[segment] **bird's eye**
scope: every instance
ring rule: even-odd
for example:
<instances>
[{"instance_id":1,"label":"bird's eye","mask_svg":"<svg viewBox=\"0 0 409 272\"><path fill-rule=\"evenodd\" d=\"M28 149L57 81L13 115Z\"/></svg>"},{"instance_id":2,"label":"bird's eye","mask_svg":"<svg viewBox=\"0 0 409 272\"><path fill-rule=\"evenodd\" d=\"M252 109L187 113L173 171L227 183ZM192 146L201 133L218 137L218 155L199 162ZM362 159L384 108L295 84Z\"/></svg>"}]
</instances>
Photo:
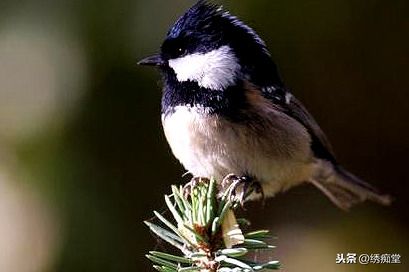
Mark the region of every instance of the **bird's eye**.
<instances>
[{"instance_id":1,"label":"bird's eye","mask_svg":"<svg viewBox=\"0 0 409 272\"><path fill-rule=\"evenodd\" d=\"M182 56L186 54L188 50L188 46L187 41L186 39L178 38L176 39L167 39L162 46L162 52L170 58L177 58Z\"/></svg>"},{"instance_id":2,"label":"bird's eye","mask_svg":"<svg viewBox=\"0 0 409 272\"><path fill-rule=\"evenodd\" d=\"M178 53L178 55L183 55L185 52L185 48L181 47L178 47L177 51Z\"/></svg>"}]
</instances>

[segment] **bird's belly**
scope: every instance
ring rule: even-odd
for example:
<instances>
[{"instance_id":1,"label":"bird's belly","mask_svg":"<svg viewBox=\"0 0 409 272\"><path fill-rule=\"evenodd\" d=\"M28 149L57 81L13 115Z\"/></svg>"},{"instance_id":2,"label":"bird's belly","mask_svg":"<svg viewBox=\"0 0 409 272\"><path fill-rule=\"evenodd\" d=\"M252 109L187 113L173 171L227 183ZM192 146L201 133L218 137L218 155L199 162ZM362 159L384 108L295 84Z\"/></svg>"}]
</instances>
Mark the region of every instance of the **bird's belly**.
<instances>
[{"instance_id":1,"label":"bird's belly","mask_svg":"<svg viewBox=\"0 0 409 272\"><path fill-rule=\"evenodd\" d=\"M187 107L176 107L173 113L162 117L165 134L174 155L178 158L185 168L195 176L214 177L219 181L225 176L232 173L238 175L249 175L261 182L266 195L272 195L281 190L285 189L305 180L309 177L311 156L308 139L288 139L288 132L283 132L279 129L274 132L274 130L261 132L254 129L251 125L243 123L234 123L216 115L210 115L199 112Z\"/></svg>"}]
</instances>

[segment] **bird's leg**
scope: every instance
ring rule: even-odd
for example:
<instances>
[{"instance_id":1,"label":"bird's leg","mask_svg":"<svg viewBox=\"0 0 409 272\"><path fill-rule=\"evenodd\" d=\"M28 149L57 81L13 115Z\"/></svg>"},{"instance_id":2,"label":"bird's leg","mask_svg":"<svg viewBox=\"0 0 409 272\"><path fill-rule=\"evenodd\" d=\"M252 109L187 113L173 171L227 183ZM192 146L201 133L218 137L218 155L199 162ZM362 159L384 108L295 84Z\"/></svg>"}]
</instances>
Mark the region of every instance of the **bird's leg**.
<instances>
[{"instance_id":1,"label":"bird's leg","mask_svg":"<svg viewBox=\"0 0 409 272\"><path fill-rule=\"evenodd\" d=\"M253 178L249 178L247 177L248 180L246 180L243 186L243 200L247 199L251 194L255 193L261 195L261 198L264 203L265 197L264 192L262 187L260 183Z\"/></svg>"},{"instance_id":2,"label":"bird's leg","mask_svg":"<svg viewBox=\"0 0 409 272\"><path fill-rule=\"evenodd\" d=\"M261 194L261 197L264 201L264 193L261 184L252 177L247 175L243 176L239 176L232 174L230 174L224 178L221 185L223 191L229 190L228 197L232 199L237 199L243 207L244 202L248 197L254 193Z\"/></svg>"}]
</instances>

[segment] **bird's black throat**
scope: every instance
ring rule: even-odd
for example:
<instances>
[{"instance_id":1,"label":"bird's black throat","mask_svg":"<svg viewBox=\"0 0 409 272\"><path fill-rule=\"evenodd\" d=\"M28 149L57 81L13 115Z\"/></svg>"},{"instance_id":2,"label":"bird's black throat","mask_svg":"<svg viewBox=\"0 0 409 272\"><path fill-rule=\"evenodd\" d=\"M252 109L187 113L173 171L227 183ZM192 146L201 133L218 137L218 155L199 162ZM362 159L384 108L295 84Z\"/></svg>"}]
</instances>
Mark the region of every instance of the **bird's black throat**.
<instances>
[{"instance_id":1,"label":"bird's black throat","mask_svg":"<svg viewBox=\"0 0 409 272\"><path fill-rule=\"evenodd\" d=\"M224 90L215 90L199 86L197 82L191 81L179 82L173 72L164 72L164 86L162 100L162 114L167 115L173 113L176 107L180 106L184 106L192 108L203 109L208 114L218 114L233 120L237 120L243 118L241 112L247 108L248 104L242 82L237 82L236 85L228 87Z\"/></svg>"}]
</instances>

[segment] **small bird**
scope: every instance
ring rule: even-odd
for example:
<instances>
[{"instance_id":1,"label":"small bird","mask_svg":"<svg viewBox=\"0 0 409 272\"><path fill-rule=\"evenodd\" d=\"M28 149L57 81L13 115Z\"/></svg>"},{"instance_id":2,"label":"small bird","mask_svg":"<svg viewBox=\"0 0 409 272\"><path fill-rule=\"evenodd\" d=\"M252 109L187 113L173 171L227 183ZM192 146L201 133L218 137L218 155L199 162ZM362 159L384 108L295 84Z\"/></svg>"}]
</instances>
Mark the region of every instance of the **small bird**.
<instances>
[{"instance_id":1,"label":"small bird","mask_svg":"<svg viewBox=\"0 0 409 272\"><path fill-rule=\"evenodd\" d=\"M380 194L376 189L345 170L337 161L327 138L316 122L301 103L286 88L273 61L265 43L254 30L218 5L201 0L180 17L170 29L161 47L160 53L141 60L138 64L156 66L162 73L164 86L161 106L162 122L166 138L175 156L189 172L198 177L213 177L219 181L229 174L233 173L245 182L256 182L262 189L264 196L269 197L296 185L306 182L313 184L341 209L348 209L354 204L368 199L386 205L391 201L389 196Z\"/></svg>"}]
</instances>

